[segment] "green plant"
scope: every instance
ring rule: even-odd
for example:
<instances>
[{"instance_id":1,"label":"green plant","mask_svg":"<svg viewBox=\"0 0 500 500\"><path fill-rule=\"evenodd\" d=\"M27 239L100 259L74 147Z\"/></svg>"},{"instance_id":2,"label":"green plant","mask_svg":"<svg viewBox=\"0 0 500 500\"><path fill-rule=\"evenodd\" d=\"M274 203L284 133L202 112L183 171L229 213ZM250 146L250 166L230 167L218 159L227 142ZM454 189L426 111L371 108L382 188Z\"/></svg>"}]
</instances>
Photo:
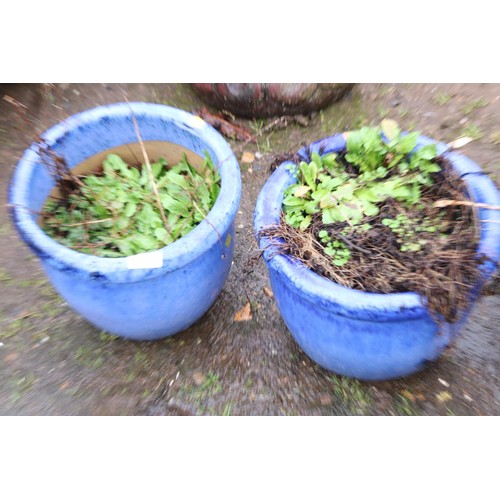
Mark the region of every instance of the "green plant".
<instances>
[{"instance_id":1,"label":"green plant","mask_svg":"<svg viewBox=\"0 0 500 500\"><path fill-rule=\"evenodd\" d=\"M484 107L489 104L489 102L481 98L470 101L466 105L462 107L462 110L465 115L469 114L476 109Z\"/></svg>"},{"instance_id":2,"label":"green plant","mask_svg":"<svg viewBox=\"0 0 500 500\"><path fill-rule=\"evenodd\" d=\"M332 262L336 265L342 266L344 264L349 260L350 256L350 251L343 242L337 240L333 240L329 233L325 230L321 230L318 234L319 239L320 238L321 242L325 244L324 253L332 257Z\"/></svg>"},{"instance_id":3,"label":"green plant","mask_svg":"<svg viewBox=\"0 0 500 500\"><path fill-rule=\"evenodd\" d=\"M440 92L433 97L434 102L442 106L448 103L452 96L449 94L442 92Z\"/></svg>"},{"instance_id":4,"label":"green plant","mask_svg":"<svg viewBox=\"0 0 500 500\"><path fill-rule=\"evenodd\" d=\"M290 226L305 231L311 224L316 213L321 215L322 224L346 223L343 235L348 236L355 232L370 229L369 219L379 214L380 206L390 198L407 206L416 205L420 200L422 189L433 184L432 174L440 171L441 167L435 162L436 148L435 144L427 145L414 152L419 131L404 135L393 120L384 120L382 127L364 127L348 136L346 143L346 151L343 157L333 152L322 156L315 152L311 153L309 162L303 161L289 169L297 177L297 181L285 190L283 204L285 219ZM350 252L344 242L332 238L326 229L321 229L316 235L324 247L324 253L332 257L332 262L340 267L349 260ZM403 246L404 250L417 251L418 242L411 241ZM422 222L418 231L425 231L430 227ZM401 224L403 220L399 219L393 224ZM382 138L382 130L387 139Z\"/></svg>"},{"instance_id":5,"label":"green plant","mask_svg":"<svg viewBox=\"0 0 500 500\"><path fill-rule=\"evenodd\" d=\"M388 227L398 236L397 241L400 245L400 250L404 252L419 252L425 244L430 242L422 237L422 233L434 233L442 229L441 226L442 215L437 215L438 221L430 221L428 217L422 218L409 218L404 214L399 214L393 219L386 218L381 220L382 224Z\"/></svg>"},{"instance_id":6,"label":"green plant","mask_svg":"<svg viewBox=\"0 0 500 500\"><path fill-rule=\"evenodd\" d=\"M80 186L65 199L49 199L44 208L43 228L49 235L68 247L104 257L126 256L157 249L169 244L184 236L203 220L215 202L220 189L220 177L208 155L199 171L189 164L185 156L178 164L170 167L162 157L150 166L165 216L164 220L153 191L151 175L146 167L129 165L116 155L112 154L104 159L102 172L84 177L80 180Z\"/></svg>"},{"instance_id":7,"label":"green plant","mask_svg":"<svg viewBox=\"0 0 500 500\"><path fill-rule=\"evenodd\" d=\"M351 414L356 414L360 415L364 414L366 410L372 403L372 397L370 393L370 389L358 380L337 375L329 377L333 387L333 391L335 395Z\"/></svg>"},{"instance_id":8,"label":"green plant","mask_svg":"<svg viewBox=\"0 0 500 500\"><path fill-rule=\"evenodd\" d=\"M470 306L471 290L481 277L478 249L477 217L472 208L466 185L446 155L438 156L434 141L416 149L419 132L403 134L394 120L384 120L381 127L365 127L355 132L346 134L346 147L333 153L305 148L299 154L302 161L287 164L293 183L285 189L279 223L263 228L259 233L277 253L291 256L313 272L344 287L367 292L384 293L415 292L425 299L431 314L450 322L457 321Z\"/></svg>"},{"instance_id":9,"label":"green plant","mask_svg":"<svg viewBox=\"0 0 500 500\"><path fill-rule=\"evenodd\" d=\"M483 133L478 125L474 124L469 124L468 126L464 128L461 135L466 137L470 137L473 139L478 139L482 137L483 137Z\"/></svg>"}]
</instances>

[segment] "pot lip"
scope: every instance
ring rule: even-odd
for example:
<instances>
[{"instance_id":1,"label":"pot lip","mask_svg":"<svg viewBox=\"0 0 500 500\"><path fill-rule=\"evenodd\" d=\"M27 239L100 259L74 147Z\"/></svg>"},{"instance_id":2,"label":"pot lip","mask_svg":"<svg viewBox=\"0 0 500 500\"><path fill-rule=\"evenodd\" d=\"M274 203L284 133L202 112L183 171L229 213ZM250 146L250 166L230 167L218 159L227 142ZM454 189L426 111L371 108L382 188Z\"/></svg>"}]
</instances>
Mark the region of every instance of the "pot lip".
<instances>
[{"instance_id":1,"label":"pot lip","mask_svg":"<svg viewBox=\"0 0 500 500\"><path fill-rule=\"evenodd\" d=\"M286 168L294 163L285 160L270 177L259 194L254 212L254 233L268 267L283 276L311 302L325 308L335 307L356 313L361 317L371 317L375 311L386 315L387 319L405 314L414 317L420 317L428 314L424 299L415 292L401 292L385 294L351 289L333 282L319 275L291 257L284 255L273 254L273 250L267 247L270 241L266 238L258 238L259 230L279 222L284 189L294 181L293 177ZM465 181L475 201L500 206L500 194L493 183L477 164L468 158L450 149L445 143L435 141L421 134L417 141L417 149L428 144L437 144L437 154L447 158ZM481 222L481 234L478 253L486 255L493 261L482 265L483 276L486 280L493 272L496 264L500 259L500 211L479 208L481 221L488 220L494 223ZM309 147L309 151L321 153L338 152L346 147L346 134L336 134L314 142ZM306 159L308 154L305 147L298 151L299 157Z\"/></svg>"},{"instance_id":2,"label":"pot lip","mask_svg":"<svg viewBox=\"0 0 500 500\"><path fill-rule=\"evenodd\" d=\"M230 146L218 132L199 117L185 111L161 104L141 102L119 102L92 108L71 116L51 127L40 136L48 145L52 145L63 138L68 131L90 126L105 117L124 118L131 116L131 108L137 117L143 116L170 121L179 128L188 132L209 144L215 155L214 164L219 167L221 179L221 190L215 203L205 219L196 226L190 233L169 245L157 250L142 253L135 256L110 258L93 256L70 249L48 236L33 218L28 206L29 184L33 170L40 159L37 150L37 143L33 143L25 152L15 169L9 186L8 205L14 224L26 244L43 260L48 260L54 267L78 273L88 274L92 277L115 282L133 282L145 279L149 279L180 268L199 257L215 244L220 245L222 254L225 255L228 245L220 239L230 226L240 202L241 194L241 178L238 162Z\"/></svg>"}]
</instances>

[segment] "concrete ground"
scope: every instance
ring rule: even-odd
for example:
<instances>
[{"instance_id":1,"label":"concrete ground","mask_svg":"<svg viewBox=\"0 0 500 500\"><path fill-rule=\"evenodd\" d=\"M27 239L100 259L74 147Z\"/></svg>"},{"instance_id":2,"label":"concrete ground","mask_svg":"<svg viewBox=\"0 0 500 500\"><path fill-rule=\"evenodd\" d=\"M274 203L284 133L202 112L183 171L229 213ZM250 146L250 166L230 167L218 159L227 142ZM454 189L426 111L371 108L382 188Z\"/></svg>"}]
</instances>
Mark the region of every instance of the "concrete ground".
<instances>
[{"instance_id":1,"label":"concrete ground","mask_svg":"<svg viewBox=\"0 0 500 500\"><path fill-rule=\"evenodd\" d=\"M307 127L294 123L282 129L264 129L271 120L240 120L241 124L260 134L256 143L242 147L240 142L229 141L239 159L245 152L260 153L252 164L241 163L243 190L241 206L236 219L237 236L233 267L223 292L207 314L187 331L157 342L134 342L116 338L94 328L66 305L47 282L39 264L12 227L5 206L8 183L18 158L37 135L64 117L95 106L124 100L120 88L111 84L61 84L49 89L38 85L0 84L0 96L8 95L24 105L28 110L0 99L0 189L3 202L0 211L0 415L498 415L500 406L500 300L498 280L489 287L490 295L481 298L457 342L435 363L411 377L386 382L366 383L337 376L322 369L305 356L286 329L273 300L265 291L269 284L265 263L252 259L258 254L252 231L253 208L258 193L268 177L273 154L294 151L303 144L337 132L379 122L384 116L396 119L402 127L448 142L464 134L474 139L461 151L482 166L500 186L500 84L358 84L348 97L317 114ZM130 101L160 102L194 112L204 105L188 85L182 84L122 84ZM252 303L252 318L246 322L234 322L234 315L247 301L247 295Z\"/></svg>"}]
</instances>

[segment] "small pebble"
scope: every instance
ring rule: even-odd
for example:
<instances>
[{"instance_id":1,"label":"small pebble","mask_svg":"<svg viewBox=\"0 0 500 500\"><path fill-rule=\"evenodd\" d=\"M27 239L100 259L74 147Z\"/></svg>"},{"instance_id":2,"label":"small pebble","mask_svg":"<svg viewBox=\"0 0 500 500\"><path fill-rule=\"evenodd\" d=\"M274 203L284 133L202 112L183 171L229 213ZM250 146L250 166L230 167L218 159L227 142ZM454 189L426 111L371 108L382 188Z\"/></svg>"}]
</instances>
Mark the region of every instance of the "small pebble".
<instances>
[{"instance_id":1,"label":"small pebble","mask_svg":"<svg viewBox=\"0 0 500 500\"><path fill-rule=\"evenodd\" d=\"M443 391L436 395L436 398L439 403L445 403L452 400L453 398L451 394L447 391Z\"/></svg>"},{"instance_id":2,"label":"small pebble","mask_svg":"<svg viewBox=\"0 0 500 500\"><path fill-rule=\"evenodd\" d=\"M3 347L4 345L1 341L0 343L0 347Z\"/></svg>"},{"instance_id":3,"label":"small pebble","mask_svg":"<svg viewBox=\"0 0 500 500\"><path fill-rule=\"evenodd\" d=\"M464 393L463 396L466 401L471 402L474 400L468 395Z\"/></svg>"},{"instance_id":4,"label":"small pebble","mask_svg":"<svg viewBox=\"0 0 500 500\"><path fill-rule=\"evenodd\" d=\"M332 400L330 396L326 394L324 395L322 395L320 399L320 402L322 406L329 406L332 404Z\"/></svg>"},{"instance_id":5,"label":"small pebble","mask_svg":"<svg viewBox=\"0 0 500 500\"><path fill-rule=\"evenodd\" d=\"M448 388L449 386L450 388L450 384L446 381L440 378L438 378L438 381L444 386Z\"/></svg>"},{"instance_id":6,"label":"small pebble","mask_svg":"<svg viewBox=\"0 0 500 500\"><path fill-rule=\"evenodd\" d=\"M256 152L255 154L255 158L257 159L261 159L262 158L262 154L260 152Z\"/></svg>"}]
</instances>

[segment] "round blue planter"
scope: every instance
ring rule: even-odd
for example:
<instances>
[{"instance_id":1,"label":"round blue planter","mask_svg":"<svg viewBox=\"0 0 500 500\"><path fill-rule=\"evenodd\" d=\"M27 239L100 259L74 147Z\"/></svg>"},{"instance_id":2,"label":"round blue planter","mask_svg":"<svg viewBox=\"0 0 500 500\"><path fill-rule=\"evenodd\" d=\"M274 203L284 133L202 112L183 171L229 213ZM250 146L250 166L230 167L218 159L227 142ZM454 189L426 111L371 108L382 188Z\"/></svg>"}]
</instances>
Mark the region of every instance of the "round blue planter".
<instances>
[{"instance_id":1,"label":"round blue planter","mask_svg":"<svg viewBox=\"0 0 500 500\"><path fill-rule=\"evenodd\" d=\"M466 312L460 321L452 324L443 322L439 327L431 317L420 296L413 292L388 294L362 292L341 286L316 274L291 257L276 254L266 238L258 238L258 233L262 228L279 223L284 189L296 180L286 169L290 162L284 162L271 176L259 194L254 215L254 230L267 265L276 302L282 316L293 337L309 357L324 368L339 374L364 380L384 380L408 375L424 368L426 361L435 361L457 336L470 311ZM493 183L473 161L455 152L448 152L445 144L437 143L438 154L443 153L463 177L474 201L500 206L500 196ZM484 280L491 276L500 257L500 212L480 208L479 219L492 222L481 222L479 253L492 259L481 266ZM337 152L345 148L345 138L340 134L312 143L310 151ZM416 148L435 141L421 135ZM298 154L306 160L306 152L303 148Z\"/></svg>"},{"instance_id":2,"label":"round blue planter","mask_svg":"<svg viewBox=\"0 0 500 500\"><path fill-rule=\"evenodd\" d=\"M137 143L132 118L132 107L143 141L165 141L179 145L203 157L207 151L219 170L221 178L221 192L206 219L187 235L160 250L131 257L115 258L96 257L71 250L49 237L38 225L36 212L40 211L55 183L41 160L37 144L33 144L25 153L15 169L9 192L9 208L15 225L22 238L41 260L44 269L55 288L75 310L96 326L117 335L138 340L156 339L175 334L185 329L201 317L213 303L219 294L229 273L234 249L234 218L241 198L241 179L238 163L228 144L220 134L198 117L168 106L145 103L118 103L92 109L70 117L47 131L41 138L72 168L93 155L126 144Z\"/></svg>"}]
</instances>

